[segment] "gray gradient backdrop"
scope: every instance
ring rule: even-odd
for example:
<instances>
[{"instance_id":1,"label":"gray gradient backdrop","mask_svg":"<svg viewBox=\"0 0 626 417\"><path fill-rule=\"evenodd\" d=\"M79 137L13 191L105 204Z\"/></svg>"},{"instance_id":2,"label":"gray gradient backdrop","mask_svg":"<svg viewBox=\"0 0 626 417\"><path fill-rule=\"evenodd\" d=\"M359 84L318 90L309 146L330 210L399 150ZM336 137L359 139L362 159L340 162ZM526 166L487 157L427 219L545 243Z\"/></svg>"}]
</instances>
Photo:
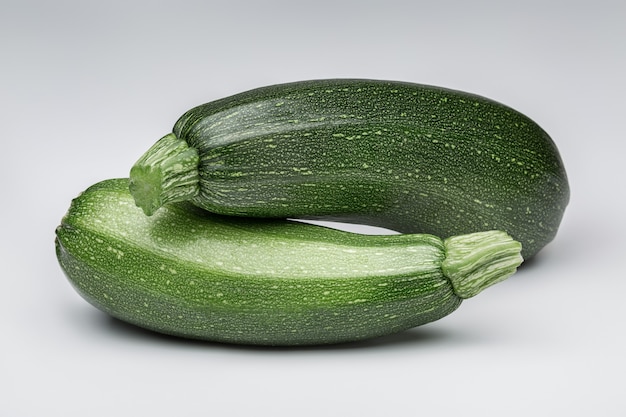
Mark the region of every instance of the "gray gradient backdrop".
<instances>
[{"instance_id":1,"label":"gray gradient backdrop","mask_svg":"<svg viewBox=\"0 0 626 417\"><path fill-rule=\"evenodd\" d=\"M61 1L0 0L0 112L2 133L0 258L2 271L0 297L0 416L7 416L276 416L611 416L626 415L623 376L626 372L624 321L626 314L624 191L624 109L626 62L626 8L623 1L314 1ZM261 85L327 77L358 77L403 80L467 90L504 102L533 118L551 134L561 150L571 181L572 199L557 239L517 275L464 303L458 311L438 322L391 337L355 345L304 349L254 349L163 338L113 320L88 305L72 290L57 264L53 248L54 230L73 197L92 183L106 178L127 176L129 167L148 146L170 130L177 117L192 106Z\"/></svg>"}]
</instances>

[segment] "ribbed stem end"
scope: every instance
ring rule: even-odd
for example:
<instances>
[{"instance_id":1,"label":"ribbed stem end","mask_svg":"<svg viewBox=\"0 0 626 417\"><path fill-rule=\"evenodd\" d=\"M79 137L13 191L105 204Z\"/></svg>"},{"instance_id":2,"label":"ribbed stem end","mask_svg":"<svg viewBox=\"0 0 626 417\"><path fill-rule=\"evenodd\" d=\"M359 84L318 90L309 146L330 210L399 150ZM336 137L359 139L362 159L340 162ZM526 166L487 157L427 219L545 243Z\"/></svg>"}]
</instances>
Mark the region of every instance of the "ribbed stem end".
<instances>
[{"instance_id":1,"label":"ribbed stem end","mask_svg":"<svg viewBox=\"0 0 626 417\"><path fill-rule=\"evenodd\" d=\"M135 163L130 172L130 192L134 199L137 206L141 208L146 215L150 216L166 203L189 200L199 193L199 180L198 169L199 157L197 152L194 148L190 148L184 140L179 139L173 134L168 134L159 140Z\"/></svg>"},{"instance_id":2,"label":"ribbed stem end","mask_svg":"<svg viewBox=\"0 0 626 417\"><path fill-rule=\"evenodd\" d=\"M442 264L442 271L450 280L456 294L460 297L466 299L474 296L490 286L502 281L514 274L523 261L521 254L522 245L503 231L487 231L446 238L444 242L446 257Z\"/></svg>"}]
</instances>

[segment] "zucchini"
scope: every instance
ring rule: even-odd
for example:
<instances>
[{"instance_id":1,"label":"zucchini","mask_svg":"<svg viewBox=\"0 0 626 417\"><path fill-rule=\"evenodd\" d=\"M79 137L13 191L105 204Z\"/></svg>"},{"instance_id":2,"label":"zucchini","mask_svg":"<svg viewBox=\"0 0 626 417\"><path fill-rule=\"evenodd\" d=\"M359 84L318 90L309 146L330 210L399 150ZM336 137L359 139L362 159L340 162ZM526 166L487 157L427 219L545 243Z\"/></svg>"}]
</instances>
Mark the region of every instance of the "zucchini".
<instances>
[{"instance_id":1,"label":"zucchini","mask_svg":"<svg viewBox=\"0 0 626 417\"><path fill-rule=\"evenodd\" d=\"M464 298L468 298L513 274L522 261L520 254L521 245L503 232L491 231L443 239L428 234L363 235L281 219L236 218L212 214L187 203L170 204L150 218L136 207L128 190L128 179L112 179L93 185L74 200L56 231L56 252L60 265L78 293L97 308L124 321L159 332L183 337L240 344L285 345L325 344L360 340L401 331L442 318L456 309Z\"/></svg>"},{"instance_id":2,"label":"zucchini","mask_svg":"<svg viewBox=\"0 0 626 417\"><path fill-rule=\"evenodd\" d=\"M130 171L131 191L138 204L149 216L165 203L187 200L210 211L225 215L335 220L385 227L403 233L428 233L443 237L493 229L506 231L523 244L523 256L528 259L554 238L569 199L568 179L558 151L548 134L530 119L509 107L479 96L437 87L398 82L342 79L308 81L264 87L211 102L189 110L175 124L172 132L160 140L140 158Z\"/></svg>"}]
</instances>

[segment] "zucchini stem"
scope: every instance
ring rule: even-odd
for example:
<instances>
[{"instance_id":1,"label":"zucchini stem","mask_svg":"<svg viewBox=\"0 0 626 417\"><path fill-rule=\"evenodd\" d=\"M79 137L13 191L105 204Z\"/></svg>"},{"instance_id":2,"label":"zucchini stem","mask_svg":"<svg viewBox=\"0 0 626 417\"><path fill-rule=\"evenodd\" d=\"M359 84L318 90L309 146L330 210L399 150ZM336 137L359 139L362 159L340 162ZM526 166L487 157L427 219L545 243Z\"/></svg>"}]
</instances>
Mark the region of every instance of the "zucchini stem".
<instances>
[{"instance_id":1,"label":"zucchini stem","mask_svg":"<svg viewBox=\"0 0 626 417\"><path fill-rule=\"evenodd\" d=\"M170 133L159 140L131 167L129 188L137 206L141 208L147 216L151 216L164 204L192 199L199 193L199 176L198 169L199 159L198 152L193 148L189 147L185 141L177 138L174 134Z\"/></svg>"},{"instance_id":2,"label":"zucchini stem","mask_svg":"<svg viewBox=\"0 0 626 417\"><path fill-rule=\"evenodd\" d=\"M503 231L487 231L450 237L444 240L446 256L442 264L442 270L444 274L451 282L455 293L460 297L466 299L476 295L488 287L502 281L512 275L523 261L521 254L522 244L516 241Z\"/></svg>"}]
</instances>

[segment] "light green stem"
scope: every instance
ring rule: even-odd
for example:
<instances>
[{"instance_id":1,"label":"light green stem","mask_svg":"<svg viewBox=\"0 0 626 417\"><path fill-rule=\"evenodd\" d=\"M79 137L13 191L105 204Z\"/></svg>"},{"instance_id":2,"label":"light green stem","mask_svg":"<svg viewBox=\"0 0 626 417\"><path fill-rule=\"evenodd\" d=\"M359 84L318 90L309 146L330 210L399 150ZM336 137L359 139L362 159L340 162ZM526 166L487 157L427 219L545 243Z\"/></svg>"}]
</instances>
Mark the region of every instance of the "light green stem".
<instances>
[{"instance_id":1,"label":"light green stem","mask_svg":"<svg viewBox=\"0 0 626 417\"><path fill-rule=\"evenodd\" d=\"M159 140L135 163L130 172L130 192L134 199L137 206L141 208L146 215L150 216L166 203L189 200L199 193L199 178L198 169L199 157L196 149L189 147L185 141L177 138L174 134L168 134Z\"/></svg>"},{"instance_id":2,"label":"light green stem","mask_svg":"<svg viewBox=\"0 0 626 417\"><path fill-rule=\"evenodd\" d=\"M446 257L442 264L442 271L450 280L456 294L462 298L470 298L492 285L504 280L515 272L517 268L523 261L521 254L522 245L503 231L487 231L451 237L444 240Z\"/></svg>"}]
</instances>

